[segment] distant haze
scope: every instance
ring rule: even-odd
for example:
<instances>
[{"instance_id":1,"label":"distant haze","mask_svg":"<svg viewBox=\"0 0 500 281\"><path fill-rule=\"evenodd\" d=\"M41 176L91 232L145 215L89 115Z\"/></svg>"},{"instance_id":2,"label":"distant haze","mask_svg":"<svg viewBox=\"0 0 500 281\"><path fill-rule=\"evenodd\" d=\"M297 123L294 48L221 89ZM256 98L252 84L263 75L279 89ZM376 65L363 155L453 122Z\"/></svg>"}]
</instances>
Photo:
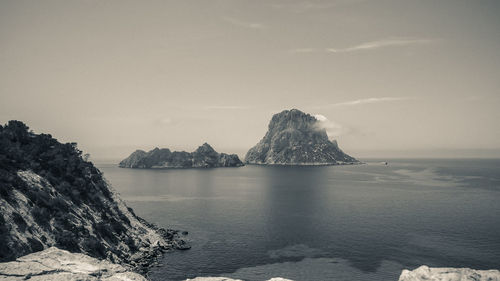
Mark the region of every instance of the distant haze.
<instances>
[{"instance_id":1,"label":"distant haze","mask_svg":"<svg viewBox=\"0 0 500 281\"><path fill-rule=\"evenodd\" d=\"M218 151L243 155L263 137L272 114L285 109L296 108L319 117L330 137L338 140L340 147L354 157L500 157L500 1L431 0L413 1L387 0L380 1L346 0L318 1L275 0L263 1L248 0L180 1L72 0L50 1L1 0L0 5L0 124L12 119L22 120L36 132L50 133L61 141L74 141L94 159L121 159L137 148L150 150L156 146L191 151L206 141Z\"/></svg>"}]
</instances>

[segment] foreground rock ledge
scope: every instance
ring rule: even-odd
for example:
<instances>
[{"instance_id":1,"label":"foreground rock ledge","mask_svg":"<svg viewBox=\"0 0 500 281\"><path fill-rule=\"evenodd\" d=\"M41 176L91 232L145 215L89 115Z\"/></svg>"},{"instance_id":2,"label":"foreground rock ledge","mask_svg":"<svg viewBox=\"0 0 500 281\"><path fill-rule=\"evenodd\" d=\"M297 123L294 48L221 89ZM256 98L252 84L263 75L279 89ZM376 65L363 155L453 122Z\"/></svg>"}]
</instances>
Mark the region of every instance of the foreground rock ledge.
<instances>
[{"instance_id":1,"label":"foreground rock ledge","mask_svg":"<svg viewBox=\"0 0 500 281\"><path fill-rule=\"evenodd\" d=\"M53 247L41 251L24 256L12 262L0 263L0 281L15 281L19 280L42 281L49 280L53 281L74 280L79 280L92 281L96 280L109 281L147 281L147 279L141 275L131 271L126 267L103 260L96 259L80 253L73 253ZM223 277L199 277L194 279L188 279L186 280L205 281L242 281ZM268 281L292 281L288 279L277 278L273 278Z\"/></svg>"},{"instance_id":2,"label":"foreground rock ledge","mask_svg":"<svg viewBox=\"0 0 500 281\"><path fill-rule=\"evenodd\" d=\"M0 263L0 280L31 280L35 281L48 280L78 280L133 281L147 281L147 279L140 275L130 271L126 268L120 265L104 260L99 260L80 253L73 253L53 247L18 258L16 261Z\"/></svg>"},{"instance_id":3,"label":"foreground rock ledge","mask_svg":"<svg viewBox=\"0 0 500 281\"><path fill-rule=\"evenodd\" d=\"M467 281L500 281L500 270L477 270L466 268L431 268L425 265L411 271L409 270L403 270L398 281Z\"/></svg>"}]
</instances>

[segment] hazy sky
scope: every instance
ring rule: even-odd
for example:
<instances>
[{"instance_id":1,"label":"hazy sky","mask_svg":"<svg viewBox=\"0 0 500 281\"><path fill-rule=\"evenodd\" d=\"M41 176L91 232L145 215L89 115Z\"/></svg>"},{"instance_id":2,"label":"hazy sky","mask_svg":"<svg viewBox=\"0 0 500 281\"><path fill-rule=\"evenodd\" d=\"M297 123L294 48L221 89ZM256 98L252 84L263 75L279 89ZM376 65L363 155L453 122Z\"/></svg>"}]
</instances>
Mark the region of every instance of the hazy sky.
<instances>
[{"instance_id":1,"label":"hazy sky","mask_svg":"<svg viewBox=\"0 0 500 281\"><path fill-rule=\"evenodd\" d=\"M150 149L156 146L193 151L202 142L209 142L218 151L243 154L263 137L272 114L284 109L297 108L309 113L324 115L329 121L329 133L346 152L356 157L383 156L500 156L500 1L421 0L409 1L340 0L324 1L300 0L128 1L122 0L40 1L0 0L0 123L15 119L24 121L37 132L50 133L61 141L75 141L95 159L125 157L136 148Z\"/></svg>"}]
</instances>

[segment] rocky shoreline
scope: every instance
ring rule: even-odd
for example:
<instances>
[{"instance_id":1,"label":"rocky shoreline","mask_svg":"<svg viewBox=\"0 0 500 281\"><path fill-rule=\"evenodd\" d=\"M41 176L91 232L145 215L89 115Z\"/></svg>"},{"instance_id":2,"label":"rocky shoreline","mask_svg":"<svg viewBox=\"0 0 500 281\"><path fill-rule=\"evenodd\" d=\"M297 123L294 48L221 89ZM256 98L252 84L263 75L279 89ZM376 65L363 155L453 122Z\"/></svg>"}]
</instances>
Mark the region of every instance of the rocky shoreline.
<instances>
[{"instance_id":1,"label":"rocky shoreline","mask_svg":"<svg viewBox=\"0 0 500 281\"><path fill-rule=\"evenodd\" d=\"M191 245L186 240L185 236L187 236L188 232L176 230L160 228L154 224L150 223L139 217L140 221L155 231L163 238L167 241L169 241L169 245L165 245L157 242L153 247L141 248L138 252L133 255L128 263L133 271L141 274L147 276L149 269L159 264L158 259L162 257L164 253L173 250L187 250L191 248Z\"/></svg>"},{"instance_id":2,"label":"rocky shoreline","mask_svg":"<svg viewBox=\"0 0 500 281\"><path fill-rule=\"evenodd\" d=\"M18 281L23 280L42 281L47 280L60 281L64 280L111 281L147 281L148 279L143 275L134 272L125 266L113 263L109 261L93 258L81 253L73 253L53 247L21 257L17 258L15 261L0 263L0 281ZM500 281L500 271L496 270L475 270L467 268L431 268L426 266L422 266L413 270L403 270L398 281ZM186 279L186 281L245 281L240 279L233 279L225 277L197 277L192 279ZM279 277L275 277L266 281L292 281L294 280Z\"/></svg>"},{"instance_id":3,"label":"rocky shoreline","mask_svg":"<svg viewBox=\"0 0 500 281\"><path fill-rule=\"evenodd\" d=\"M55 247L73 253L77 253L123 266L129 270L145 274L164 252L172 250L185 250L190 248L185 238L187 232L160 228L136 215L132 209L128 207L96 167L83 156L74 143L61 143L47 134L35 134L21 121L10 121L6 126L0 126L0 193L0 262L11 262L23 256Z\"/></svg>"}]
</instances>

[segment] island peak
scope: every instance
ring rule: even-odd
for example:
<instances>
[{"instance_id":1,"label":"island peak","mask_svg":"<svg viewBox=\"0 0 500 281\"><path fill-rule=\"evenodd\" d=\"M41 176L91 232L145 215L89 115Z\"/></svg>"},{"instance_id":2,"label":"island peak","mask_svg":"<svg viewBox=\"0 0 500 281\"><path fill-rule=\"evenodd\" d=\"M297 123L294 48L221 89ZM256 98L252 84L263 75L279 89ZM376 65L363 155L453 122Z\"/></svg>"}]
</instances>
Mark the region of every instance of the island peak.
<instances>
[{"instance_id":1,"label":"island peak","mask_svg":"<svg viewBox=\"0 0 500 281\"><path fill-rule=\"evenodd\" d=\"M280 165L329 165L352 164L360 163L359 161L340 150L336 141L329 141L326 130L321 125L317 117L301 111L297 109L290 109L274 114L268 126L268 130L263 139L255 146L248 151L245 158L245 162L249 164Z\"/></svg>"}]
</instances>

